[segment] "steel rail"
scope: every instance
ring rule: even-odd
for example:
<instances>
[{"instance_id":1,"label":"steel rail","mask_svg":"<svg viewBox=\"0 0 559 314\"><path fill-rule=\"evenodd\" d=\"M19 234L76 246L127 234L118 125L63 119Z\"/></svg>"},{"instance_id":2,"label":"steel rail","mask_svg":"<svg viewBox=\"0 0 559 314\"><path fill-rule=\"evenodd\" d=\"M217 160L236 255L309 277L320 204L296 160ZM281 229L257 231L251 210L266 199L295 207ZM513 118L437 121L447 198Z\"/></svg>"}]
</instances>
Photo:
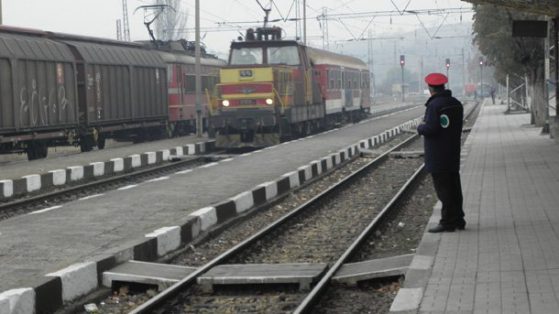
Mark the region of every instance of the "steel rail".
<instances>
[{"instance_id":1,"label":"steel rail","mask_svg":"<svg viewBox=\"0 0 559 314\"><path fill-rule=\"evenodd\" d=\"M422 164L389 202L377 215L373 220L361 233L356 239L321 279L295 310L294 313L306 313L310 311L312 307L319 299L326 290L331 279L349 257L350 255L354 253L359 246L367 237L372 231L378 227L380 223L387 213L391 211L394 207L409 190L412 185L420 178L424 168L424 164Z\"/></svg>"},{"instance_id":2,"label":"steel rail","mask_svg":"<svg viewBox=\"0 0 559 314\"><path fill-rule=\"evenodd\" d=\"M424 164L422 164L414 173L395 195L356 239L342 255L338 260L328 271L315 286L307 296L293 312L297 314L306 313L310 312L315 303L316 303L326 290L331 279L346 261L356 250L372 231L376 229L386 214L392 210L393 208L409 190L420 177L424 169ZM478 105L478 104L472 106L472 109L465 115L464 119L468 119L475 111Z\"/></svg>"},{"instance_id":3,"label":"steel rail","mask_svg":"<svg viewBox=\"0 0 559 314\"><path fill-rule=\"evenodd\" d=\"M386 215L416 181L420 178L424 168L424 164L422 164L389 202L366 228L344 253L340 258L328 271L295 310L294 313L308 313L325 291L331 279L339 269L345 262L349 256L351 256L363 241L378 225ZM475 104L465 116L464 119L469 119L476 110L479 104Z\"/></svg>"},{"instance_id":4,"label":"steel rail","mask_svg":"<svg viewBox=\"0 0 559 314\"><path fill-rule=\"evenodd\" d=\"M361 176L365 171L376 168L380 163L389 158L390 153L406 146L418 137L417 134L411 136L403 142L395 146L374 159L334 185L332 185L322 192L269 225L210 261L178 282L174 284L134 310L129 313L134 314L152 313L158 307L162 306L165 302L179 294L183 290L188 288L195 283L196 278L238 253L243 249L260 239L288 221L293 217L299 214L330 195L335 193L341 187Z\"/></svg>"}]
</instances>

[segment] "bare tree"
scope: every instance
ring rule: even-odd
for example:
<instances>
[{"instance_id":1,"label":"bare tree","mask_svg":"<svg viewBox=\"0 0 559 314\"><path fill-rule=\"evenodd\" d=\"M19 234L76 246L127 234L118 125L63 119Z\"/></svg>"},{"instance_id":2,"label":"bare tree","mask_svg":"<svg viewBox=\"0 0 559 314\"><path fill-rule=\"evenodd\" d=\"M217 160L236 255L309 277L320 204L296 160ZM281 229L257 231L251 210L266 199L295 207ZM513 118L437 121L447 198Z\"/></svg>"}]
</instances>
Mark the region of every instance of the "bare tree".
<instances>
[{"instance_id":1,"label":"bare tree","mask_svg":"<svg viewBox=\"0 0 559 314\"><path fill-rule=\"evenodd\" d=\"M167 5L174 9L165 9L155 22L156 39L164 41L182 39L187 39L184 31L187 21L188 11L183 6L183 0L155 0L155 5Z\"/></svg>"}]
</instances>

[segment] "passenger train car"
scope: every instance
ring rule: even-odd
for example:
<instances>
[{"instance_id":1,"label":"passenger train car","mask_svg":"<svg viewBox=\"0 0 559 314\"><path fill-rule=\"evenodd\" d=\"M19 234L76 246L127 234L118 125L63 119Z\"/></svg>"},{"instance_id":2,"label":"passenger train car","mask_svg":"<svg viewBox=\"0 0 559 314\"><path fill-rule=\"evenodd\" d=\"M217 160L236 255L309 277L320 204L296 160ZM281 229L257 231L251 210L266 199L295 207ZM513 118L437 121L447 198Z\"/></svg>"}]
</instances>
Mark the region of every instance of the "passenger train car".
<instances>
[{"instance_id":1,"label":"passenger train car","mask_svg":"<svg viewBox=\"0 0 559 314\"><path fill-rule=\"evenodd\" d=\"M195 59L192 43L184 40L158 43L156 48L167 66L168 96L169 111L168 124L168 135L173 136L183 135L195 132L196 126L195 122L196 118L195 79ZM208 107L208 95L212 92L219 79L219 69L225 65L225 61L219 59L203 53L201 60L201 90L203 93L201 100L203 123L204 128L207 129ZM153 43L145 43L153 48Z\"/></svg>"},{"instance_id":2,"label":"passenger train car","mask_svg":"<svg viewBox=\"0 0 559 314\"><path fill-rule=\"evenodd\" d=\"M49 146L62 145L79 145L82 151L89 151L95 146L101 149L105 146L105 140L109 138L140 141L150 137L180 134L191 131L194 119L193 76L194 59L185 47L161 49L149 48L142 44L0 26L0 153L26 152L29 160L46 157ZM215 58L203 58L203 81L209 88L217 81L218 69L223 63Z\"/></svg>"},{"instance_id":3,"label":"passenger train car","mask_svg":"<svg viewBox=\"0 0 559 314\"><path fill-rule=\"evenodd\" d=\"M245 41L232 42L228 64L220 70L220 84L217 85L215 98L211 107L210 127L216 134L216 146L228 148L237 147L260 147L278 144L285 139L309 134L323 128L328 128L342 122L361 119L370 109L369 88L369 74L367 65L359 59L308 47L294 40L282 40L280 28L259 28L255 31L248 30Z\"/></svg>"}]
</instances>

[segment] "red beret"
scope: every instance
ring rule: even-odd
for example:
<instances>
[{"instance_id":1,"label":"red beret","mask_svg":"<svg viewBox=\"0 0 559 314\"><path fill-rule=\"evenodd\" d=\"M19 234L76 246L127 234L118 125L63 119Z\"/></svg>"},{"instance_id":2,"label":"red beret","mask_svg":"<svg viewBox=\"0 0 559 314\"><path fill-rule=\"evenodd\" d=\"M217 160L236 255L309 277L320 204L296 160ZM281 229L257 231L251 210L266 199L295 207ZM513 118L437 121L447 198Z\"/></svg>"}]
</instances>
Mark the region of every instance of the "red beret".
<instances>
[{"instance_id":1,"label":"red beret","mask_svg":"<svg viewBox=\"0 0 559 314\"><path fill-rule=\"evenodd\" d=\"M425 81L428 85L433 86L438 86L446 84L448 81L448 79L444 74L440 73L430 73L425 77Z\"/></svg>"}]
</instances>

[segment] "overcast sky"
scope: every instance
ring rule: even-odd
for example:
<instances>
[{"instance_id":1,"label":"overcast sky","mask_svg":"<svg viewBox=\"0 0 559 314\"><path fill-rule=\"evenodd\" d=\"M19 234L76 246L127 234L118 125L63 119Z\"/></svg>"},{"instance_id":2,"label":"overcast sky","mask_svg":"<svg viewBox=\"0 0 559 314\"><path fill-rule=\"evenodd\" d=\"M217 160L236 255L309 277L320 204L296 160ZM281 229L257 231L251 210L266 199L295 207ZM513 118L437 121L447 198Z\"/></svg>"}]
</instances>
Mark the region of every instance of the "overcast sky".
<instances>
[{"instance_id":1,"label":"overcast sky","mask_svg":"<svg viewBox=\"0 0 559 314\"><path fill-rule=\"evenodd\" d=\"M6 25L109 38L116 38L116 20L122 18L122 0L0 0L3 5L3 21ZM202 33L203 39L210 51L225 53L231 40L239 36L239 30L252 26L261 26L255 22L263 20L263 13L256 0L201 0L201 27L207 30ZM374 37L385 37L398 32L429 28L442 28L448 36L450 31L444 27L450 24L471 21L472 14L451 14L447 15L426 15L416 16L370 17L347 19L332 19L328 21L329 38L331 42L357 39L367 36L367 30L371 30ZM316 17L322 13L324 7L329 14L341 14L383 11L400 11L407 7L408 10L454 8L471 8L471 4L458 0L307 0L307 36L310 46L322 47L322 24L318 22ZM128 0L128 7L132 40L143 40L149 37L143 23L144 19L144 10L135 11L139 6L151 4L156 0ZM273 5L270 19L295 18L294 0L276 0ZM188 21L187 28L194 28L194 0L183 0L183 8L187 11ZM289 37L295 37L296 31L295 22L276 22L272 24L285 28ZM260 0L264 6L270 5L270 0ZM194 39L193 33L185 33L188 39ZM237 22L250 22L241 25ZM214 31L219 26L221 31Z\"/></svg>"}]
</instances>

